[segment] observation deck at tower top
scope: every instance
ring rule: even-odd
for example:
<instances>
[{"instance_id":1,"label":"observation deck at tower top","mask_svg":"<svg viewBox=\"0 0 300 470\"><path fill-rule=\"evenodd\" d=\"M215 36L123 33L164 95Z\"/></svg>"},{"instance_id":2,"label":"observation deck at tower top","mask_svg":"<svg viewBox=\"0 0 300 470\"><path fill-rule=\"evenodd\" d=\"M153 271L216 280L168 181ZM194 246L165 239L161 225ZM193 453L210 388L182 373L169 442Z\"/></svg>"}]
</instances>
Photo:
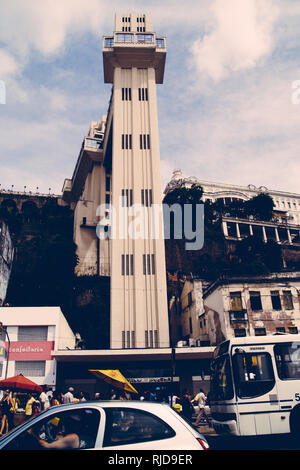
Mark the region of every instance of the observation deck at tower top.
<instances>
[{"instance_id":1,"label":"observation deck at tower top","mask_svg":"<svg viewBox=\"0 0 300 470\"><path fill-rule=\"evenodd\" d=\"M112 35L103 37L103 50L104 80L105 83L113 83L114 71L115 67L124 67L151 68L155 68L156 84L163 84L166 55L166 37L158 36L152 32L116 32Z\"/></svg>"}]
</instances>

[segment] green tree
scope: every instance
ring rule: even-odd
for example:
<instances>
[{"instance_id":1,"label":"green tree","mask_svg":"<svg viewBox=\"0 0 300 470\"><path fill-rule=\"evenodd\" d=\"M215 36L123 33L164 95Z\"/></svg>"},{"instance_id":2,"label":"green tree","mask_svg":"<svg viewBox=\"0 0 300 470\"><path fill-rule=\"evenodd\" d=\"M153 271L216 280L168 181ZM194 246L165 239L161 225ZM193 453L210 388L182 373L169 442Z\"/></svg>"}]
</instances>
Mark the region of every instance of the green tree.
<instances>
[{"instance_id":1,"label":"green tree","mask_svg":"<svg viewBox=\"0 0 300 470\"><path fill-rule=\"evenodd\" d=\"M245 202L245 214L249 216L252 215L255 219L259 220L268 221L272 219L273 215L274 206L274 202L271 196L267 194L262 193Z\"/></svg>"}]
</instances>

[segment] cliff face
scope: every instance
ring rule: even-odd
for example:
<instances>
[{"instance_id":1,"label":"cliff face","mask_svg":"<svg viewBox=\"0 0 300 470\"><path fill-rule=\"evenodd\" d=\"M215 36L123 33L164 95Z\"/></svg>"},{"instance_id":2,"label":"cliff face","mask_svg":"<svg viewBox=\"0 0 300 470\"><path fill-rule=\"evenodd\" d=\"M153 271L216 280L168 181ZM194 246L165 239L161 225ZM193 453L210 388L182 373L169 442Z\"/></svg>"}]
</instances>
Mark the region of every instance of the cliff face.
<instances>
[{"instance_id":1,"label":"cliff face","mask_svg":"<svg viewBox=\"0 0 300 470\"><path fill-rule=\"evenodd\" d=\"M6 298L6 294L11 272L14 253L13 243L11 238L9 229L7 225L4 221L0 219L0 306L4 304Z\"/></svg>"}]
</instances>

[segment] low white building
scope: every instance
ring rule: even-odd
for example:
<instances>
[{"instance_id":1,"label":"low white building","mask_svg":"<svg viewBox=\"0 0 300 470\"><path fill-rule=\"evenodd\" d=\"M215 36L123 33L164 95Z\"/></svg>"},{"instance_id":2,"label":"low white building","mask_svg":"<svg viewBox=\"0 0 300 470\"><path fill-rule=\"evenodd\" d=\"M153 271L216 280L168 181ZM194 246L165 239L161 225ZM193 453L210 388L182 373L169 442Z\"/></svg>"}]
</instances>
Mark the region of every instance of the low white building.
<instances>
[{"instance_id":1,"label":"low white building","mask_svg":"<svg viewBox=\"0 0 300 470\"><path fill-rule=\"evenodd\" d=\"M0 379L11 377L16 375L21 374L40 385L56 386L56 361L52 354L55 349L57 351L71 349L75 349L75 336L59 307L2 307L0 310L0 320L7 332L5 340L5 347L2 351L2 357L0 354Z\"/></svg>"}]
</instances>

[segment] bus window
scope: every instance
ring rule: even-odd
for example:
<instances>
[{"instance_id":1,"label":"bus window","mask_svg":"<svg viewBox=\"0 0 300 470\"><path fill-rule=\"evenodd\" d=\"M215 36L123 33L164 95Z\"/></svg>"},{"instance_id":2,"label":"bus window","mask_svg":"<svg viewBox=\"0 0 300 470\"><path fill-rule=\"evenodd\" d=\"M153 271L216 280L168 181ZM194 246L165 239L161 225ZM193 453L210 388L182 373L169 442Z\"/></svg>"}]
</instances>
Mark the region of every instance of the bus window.
<instances>
[{"instance_id":1,"label":"bus window","mask_svg":"<svg viewBox=\"0 0 300 470\"><path fill-rule=\"evenodd\" d=\"M210 399L215 400L225 400L233 398L233 388L231 375L231 371L229 361L229 356L227 355L218 358L212 361L211 369L212 369L210 389Z\"/></svg>"},{"instance_id":2,"label":"bus window","mask_svg":"<svg viewBox=\"0 0 300 470\"><path fill-rule=\"evenodd\" d=\"M282 343L274 345L274 351L276 362L278 375L281 380L300 380L300 342L294 342L292 343Z\"/></svg>"},{"instance_id":3,"label":"bus window","mask_svg":"<svg viewBox=\"0 0 300 470\"><path fill-rule=\"evenodd\" d=\"M269 353L239 353L234 355L233 360L237 395L241 398L249 398L262 395L270 391L274 387L275 383L271 357Z\"/></svg>"}]
</instances>

